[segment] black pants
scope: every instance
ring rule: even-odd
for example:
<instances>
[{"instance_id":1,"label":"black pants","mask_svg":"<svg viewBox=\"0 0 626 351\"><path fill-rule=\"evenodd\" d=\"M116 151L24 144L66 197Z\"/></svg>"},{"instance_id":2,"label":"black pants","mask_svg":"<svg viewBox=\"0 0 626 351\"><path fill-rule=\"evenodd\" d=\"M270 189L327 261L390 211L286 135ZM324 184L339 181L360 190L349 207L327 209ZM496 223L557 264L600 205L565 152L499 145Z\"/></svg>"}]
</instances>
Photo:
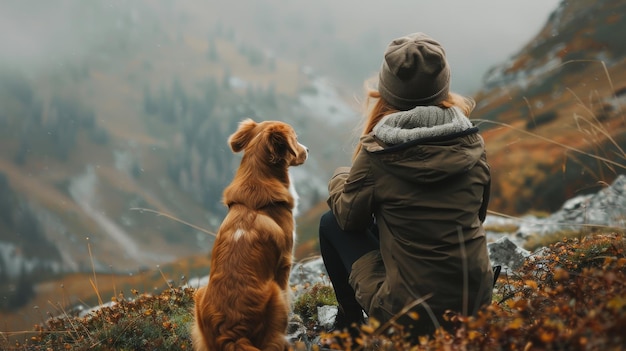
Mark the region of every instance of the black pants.
<instances>
[{"instance_id":1,"label":"black pants","mask_svg":"<svg viewBox=\"0 0 626 351\"><path fill-rule=\"evenodd\" d=\"M321 217L319 231L320 251L330 280L333 286L339 305L339 310L335 325L339 328L344 328L356 323L360 325L363 321L363 309L355 298L355 292L349 284L348 279L354 262L368 252L379 249L378 230L374 222L363 232L345 232L339 226L333 213L329 210Z\"/></svg>"}]
</instances>

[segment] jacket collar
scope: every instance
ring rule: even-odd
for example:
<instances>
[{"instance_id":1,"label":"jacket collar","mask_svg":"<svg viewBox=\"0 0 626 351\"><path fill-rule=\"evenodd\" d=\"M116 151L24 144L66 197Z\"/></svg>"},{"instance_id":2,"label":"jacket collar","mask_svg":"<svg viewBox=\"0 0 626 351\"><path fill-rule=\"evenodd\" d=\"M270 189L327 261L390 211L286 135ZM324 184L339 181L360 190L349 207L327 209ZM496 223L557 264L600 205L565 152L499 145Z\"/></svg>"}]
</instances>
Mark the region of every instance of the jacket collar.
<instances>
[{"instance_id":1,"label":"jacket collar","mask_svg":"<svg viewBox=\"0 0 626 351\"><path fill-rule=\"evenodd\" d=\"M464 134L469 130L474 128L470 120L463 114L461 110L455 107L449 108L442 108L435 106L418 106L411 110L393 113L383 118L373 129L373 133L377 139L388 145L396 145L422 139L436 139L452 135Z\"/></svg>"}]
</instances>

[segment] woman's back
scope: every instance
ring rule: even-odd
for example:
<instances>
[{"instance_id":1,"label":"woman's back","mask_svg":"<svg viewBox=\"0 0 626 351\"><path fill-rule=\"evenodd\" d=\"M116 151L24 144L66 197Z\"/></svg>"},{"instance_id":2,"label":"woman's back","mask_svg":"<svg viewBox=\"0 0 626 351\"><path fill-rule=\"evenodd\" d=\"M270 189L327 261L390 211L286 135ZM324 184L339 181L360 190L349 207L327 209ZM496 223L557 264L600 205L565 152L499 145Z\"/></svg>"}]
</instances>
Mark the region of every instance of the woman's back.
<instances>
[{"instance_id":1,"label":"woman's back","mask_svg":"<svg viewBox=\"0 0 626 351\"><path fill-rule=\"evenodd\" d=\"M416 299L427 295L431 296L427 303L438 318L448 309L471 314L481 305L490 300L492 275L487 252L484 231L481 225L486 209L485 191L489 186L490 175L482 139L469 121L460 128L443 127L457 118L466 118L456 110L436 112L443 115L436 122L423 124L422 107L411 111L399 112L380 122L393 125L395 131L372 135L362 138L362 151L353 164L352 172L366 174L370 181L362 179L363 187L354 194L369 192L380 239L380 255L386 271L384 278L363 272L364 276L356 279L373 286L383 283L382 289L372 295L370 301L358 301L370 309L368 315L385 320ZM338 221L348 227L352 227L351 221L367 220L354 212L337 212ZM396 140L386 134L403 134L405 138L400 144L390 145L386 143ZM458 296L463 289L467 290L467 302ZM360 269L358 260L353 267L353 275ZM418 117L418 122L410 123L406 120ZM343 213L350 213L349 218L342 219Z\"/></svg>"}]
</instances>

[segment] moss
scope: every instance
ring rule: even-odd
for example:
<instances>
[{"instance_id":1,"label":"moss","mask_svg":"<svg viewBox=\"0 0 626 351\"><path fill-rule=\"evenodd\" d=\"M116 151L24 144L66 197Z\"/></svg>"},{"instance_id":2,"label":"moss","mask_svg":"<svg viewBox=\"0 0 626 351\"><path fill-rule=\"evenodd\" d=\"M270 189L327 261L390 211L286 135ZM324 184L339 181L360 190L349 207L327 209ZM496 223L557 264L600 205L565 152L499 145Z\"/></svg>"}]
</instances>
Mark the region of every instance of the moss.
<instances>
[{"instance_id":1,"label":"moss","mask_svg":"<svg viewBox=\"0 0 626 351\"><path fill-rule=\"evenodd\" d=\"M306 325L316 325L318 316L317 313L317 308L322 306L329 305L336 306L338 303L332 286L321 283L317 283L300 296L294 303L294 312L300 316Z\"/></svg>"}]
</instances>

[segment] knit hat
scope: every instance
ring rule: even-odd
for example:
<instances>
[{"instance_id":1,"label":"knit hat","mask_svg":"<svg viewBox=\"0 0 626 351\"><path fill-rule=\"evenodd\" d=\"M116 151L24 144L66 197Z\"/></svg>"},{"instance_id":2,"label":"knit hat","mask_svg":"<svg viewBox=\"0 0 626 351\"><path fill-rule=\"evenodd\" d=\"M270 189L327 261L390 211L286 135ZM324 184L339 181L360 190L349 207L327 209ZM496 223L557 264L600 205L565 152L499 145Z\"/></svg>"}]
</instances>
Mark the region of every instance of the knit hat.
<instances>
[{"instance_id":1,"label":"knit hat","mask_svg":"<svg viewBox=\"0 0 626 351\"><path fill-rule=\"evenodd\" d=\"M449 90L450 72L445 55L445 51L437 41L422 33L415 33L394 40L390 43L385 52L383 61L379 76L378 89L382 98L395 107L401 110L407 110L419 105L435 105L447 98Z\"/></svg>"}]
</instances>

